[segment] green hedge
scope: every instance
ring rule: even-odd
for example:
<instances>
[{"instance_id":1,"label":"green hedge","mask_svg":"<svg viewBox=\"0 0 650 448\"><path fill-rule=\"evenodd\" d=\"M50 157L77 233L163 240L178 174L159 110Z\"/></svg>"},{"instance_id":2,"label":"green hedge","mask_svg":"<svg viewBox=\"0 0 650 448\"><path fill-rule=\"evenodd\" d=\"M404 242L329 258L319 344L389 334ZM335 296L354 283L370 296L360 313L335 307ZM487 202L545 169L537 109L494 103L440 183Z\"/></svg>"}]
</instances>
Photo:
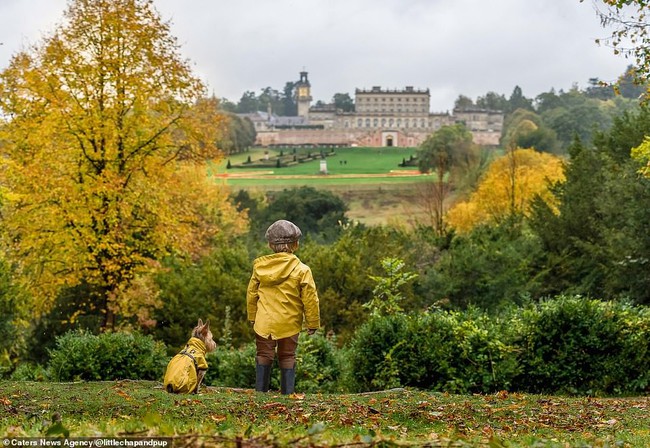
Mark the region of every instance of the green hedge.
<instances>
[{"instance_id":1,"label":"green hedge","mask_svg":"<svg viewBox=\"0 0 650 448\"><path fill-rule=\"evenodd\" d=\"M587 395L605 394L610 395L647 393L650 389L650 309L613 302L606 302L578 297L560 297L523 308L514 308L504 317L488 316L477 311L455 312L438 311L409 316L400 315L371 319L358 330L346 351L346 386L353 391L375 390L401 386L460 393L487 393L505 390L535 393L563 393Z\"/></svg>"},{"instance_id":2,"label":"green hedge","mask_svg":"<svg viewBox=\"0 0 650 448\"><path fill-rule=\"evenodd\" d=\"M50 351L50 359L48 365L48 369L51 379L56 381L133 379L156 380L161 380L168 360L163 343L155 341L152 337L134 333L112 332L95 335L80 331L74 331L65 334L57 338L55 348Z\"/></svg>"},{"instance_id":3,"label":"green hedge","mask_svg":"<svg viewBox=\"0 0 650 448\"><path fill-rule=\"evenodd\" d=\"M376 390L401 386L460 393L475 392L489 392L508 388L517 368L515 350L504 340L504 333L498 320L492 320L473 311L464 313L452 312L425 313L411 316L397 315L372 319L359 329L348 348L346 379L347 386L354 391Z\"/></svg>"},{"instance_id":4,"label":"green hedge","mask_svg":"<svg viewBox=\"0 0 650 448\"><path fill-rule=\"evenodd\" d=\"M370 319L357 330L349 344L339 350L336 341L318 334L311 337L301 333L298 350L296 391L305 392L351 392L407 387L456 393L489 393L504 390L534 393L596 395L644 394L650 391L650 308L583 298L578 296L561 296L526 307L514 308L497 318L475 310L459 312L433 311L410 315L400 314ZM47 369L26 365L15 372L16 378L37 379L46 376L56 381L135 379L160 380L169 357L161 343L141 334L107 333L96 336L82 332L69 332L57 338ZM207 385L253 388L255 381L255 344L251 342L239 349L220 347L208 356ZM279 368L274 368L271 387L279 389Z\"/></svg>"},{"instance_id":5,"label":"green hedge","mask_svg":"<svg viewBox=\"0 0 650 448\"><path fill-rule=\"evenodd\" d=\"M650 382L650 309L616 302L606 302L578 297L561 296L522 310L518 316L515 344L520 348L519 362L521 366L521 372L514 380L513 386L518 390L539 393L606 394L631 394L647 392Z\"/></svg>"}]
</instances>

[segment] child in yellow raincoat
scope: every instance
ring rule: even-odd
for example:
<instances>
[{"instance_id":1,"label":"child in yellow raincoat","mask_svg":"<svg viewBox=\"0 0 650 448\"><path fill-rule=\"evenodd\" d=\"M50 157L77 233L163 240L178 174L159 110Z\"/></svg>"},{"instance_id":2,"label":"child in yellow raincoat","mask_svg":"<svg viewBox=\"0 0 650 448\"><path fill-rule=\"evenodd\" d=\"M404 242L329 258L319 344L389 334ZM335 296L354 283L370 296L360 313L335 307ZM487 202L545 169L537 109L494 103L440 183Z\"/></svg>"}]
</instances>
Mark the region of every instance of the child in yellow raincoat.
<instances>
[{"instance_id":1,"label":"child in yellow raincoat","mask_svg":"<svg viewBox=\"0 0 650 448\"><path fill-rule=\"evenodd\" d=\"M299 260L293 252L298 248L302 234L299 228L290 221L280 220L273 223L267 230L265 235L270 247L275 253L257 258L253 264L253 272L247 290L247 313L256 335L256 390L265 392L269 390L271 369L277 350L278 361L281 371L281 394L291 394L295 390L295 357L299 334L305 322L309 334L313 334L320 326L319 300L311 269Z\"/></svg>"}]
</instances>

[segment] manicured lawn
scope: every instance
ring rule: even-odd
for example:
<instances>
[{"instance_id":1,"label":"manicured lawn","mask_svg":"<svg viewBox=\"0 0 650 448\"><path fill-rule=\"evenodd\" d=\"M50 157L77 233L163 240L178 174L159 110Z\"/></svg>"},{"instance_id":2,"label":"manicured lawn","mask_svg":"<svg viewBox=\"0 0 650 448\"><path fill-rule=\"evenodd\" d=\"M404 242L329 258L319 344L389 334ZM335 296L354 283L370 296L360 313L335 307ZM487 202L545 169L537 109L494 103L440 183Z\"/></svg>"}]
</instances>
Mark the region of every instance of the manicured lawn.
<instances>
[{"instance_id":1,"label":"manicured lawn","mask_svg":"<svg viewBox=\"0 0 650 448\"><path fill-rule=\"evenodd\" d=\"M327 175L321 174L321 164L320 149L296 149L296 158L309 154L314 155L314 159L290 166L278 168L274 166L264 167L240 168L226 168L228 161L235 166L242 164L249 157L254 162L264 158L264 149L257 148L246 153L233 155L223 160L214 170L224 184L238 188L254 188L275 189L288 188L306 185L318 187L339 186L369 187L406 188L411 184L428 180L429 176L419 176L415 167L402 167L398 165L416 154L415 148L337 148L333 150L326 148L322 149L327 163ZM269 149L268 154L271 161L282 153L290 158L293 154L293 149Z\"/></svg>"},{"instance_id":2,"label":"manicured lawn","mask_svg":"<svg viewBox=\"0 0 650 448\"><path fill-rule=\"evenodd\" d=\"M179 446L241 446L254 447L288 446L319 447L344 446L524 447L650 447L650 397L617 398L577 398L500 393L492 395L455 395L403 389L367 394L319 394L283 396L276 393L261 394L248 390L211 388L198 395L170 395L162 390L159 383L141 381L66 383L0 382L0 431L6 438L55 436L84 437L116 436L147 437L160 436L173 437Z\"/></svg>"},{"instance_id":3,"label":"manicured lawn","mask_svg":"<svg viewBox=\"0 0 650 448\"><path fill-rule=\"evenodd\" d=\"M408 159L416 154L416 148L336 148L334 154L330 153L330 149L322 149L326 157L328 173L334 175L357 174L386 174L394 170L405 170L398 166L404 159ZM279 168L271 167L275 175L314 175L320 173L320 160L317 156L317 159L287 167ZM238 164L244 162L250 154L252 161L258 160L264 157L264 150L256 149L248 153L228 156L233 164ZM219 164L219 172L237 173L245 172L248 168L232 168L226 171L228 157ZM317 149L301 149L296 151L298 156L310 153L315 156L319 155L321 150ZM269 149L269 159L280 155L280 149ZM283 149L285 157L293 154L292 149ZM413 168L406 168L406 170L413 170Z\"/></svg>"}]
</instances>

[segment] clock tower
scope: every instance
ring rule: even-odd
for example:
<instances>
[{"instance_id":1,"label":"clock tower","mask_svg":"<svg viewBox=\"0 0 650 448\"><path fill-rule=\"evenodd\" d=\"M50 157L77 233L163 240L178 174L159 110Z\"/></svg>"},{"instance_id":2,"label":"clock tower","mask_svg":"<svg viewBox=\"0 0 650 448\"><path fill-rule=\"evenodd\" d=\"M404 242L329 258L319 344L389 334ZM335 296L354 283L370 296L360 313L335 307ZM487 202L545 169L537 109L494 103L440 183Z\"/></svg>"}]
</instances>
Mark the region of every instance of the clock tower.
<instances>
[{"instance_id":1,"label":"clock tower","mask_svg":"<svg viewBox=\"0 0 650 448\"><path fill-rule=\"evenodd\" d=\"M308 118L308 116L310 105L312 99L310 91L310 85L306 71L302 71L300 74L300 80L295 85L296 91L295 96L296 94L297 114L301 117Z\"/></svg>"}]
</instances>

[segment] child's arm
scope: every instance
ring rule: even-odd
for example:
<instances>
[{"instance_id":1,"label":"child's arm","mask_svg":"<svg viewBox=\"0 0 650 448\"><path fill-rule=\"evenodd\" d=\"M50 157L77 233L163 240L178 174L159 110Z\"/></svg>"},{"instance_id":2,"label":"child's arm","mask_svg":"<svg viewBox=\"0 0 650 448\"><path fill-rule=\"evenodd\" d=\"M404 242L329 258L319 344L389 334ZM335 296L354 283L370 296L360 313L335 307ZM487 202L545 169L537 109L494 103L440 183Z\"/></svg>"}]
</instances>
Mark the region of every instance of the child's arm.
<instances>
[{"instance_id":1,"label":"child's arm","mask_svg":"<svg viewBox=\"0 0 650 448\"><path fill-rule=\"evenodd\" d=\"M319 300L316 287L311 270L308 267L301 281L301 299L303 303L305 319L306 321L308 330L313 334L314 331L320 328L320 317Z\"/></svg>"},{"instance_id":2,"label":"child's arm","mask_svg":"<svg viewBox=\"0 0 650 448\"><path fill-rule=\"evenodd\" d=\"M247 290L247 317L250 322L254 322L256 318L257 308L257 302L259 298L258 290L259 288L259 281L253 272Z\"/></svg>"}]
</instances>

